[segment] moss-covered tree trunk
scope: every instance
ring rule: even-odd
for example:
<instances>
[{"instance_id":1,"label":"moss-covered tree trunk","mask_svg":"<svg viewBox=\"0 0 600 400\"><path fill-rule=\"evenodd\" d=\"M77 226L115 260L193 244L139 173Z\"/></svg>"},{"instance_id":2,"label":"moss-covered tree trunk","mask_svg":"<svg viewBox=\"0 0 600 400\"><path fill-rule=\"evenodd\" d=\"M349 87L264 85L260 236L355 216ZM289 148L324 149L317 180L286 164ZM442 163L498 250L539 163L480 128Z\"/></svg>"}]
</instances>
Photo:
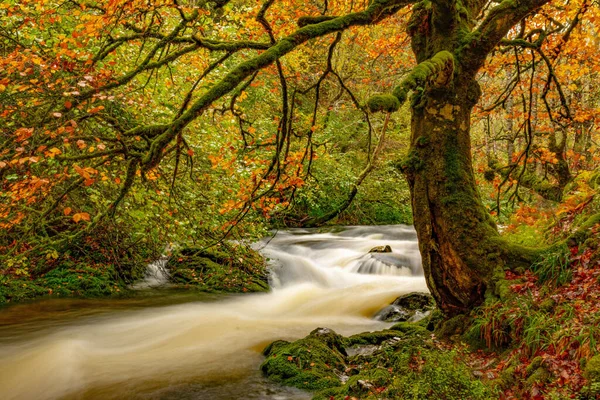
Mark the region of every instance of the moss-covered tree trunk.
<instances>
[{"instance_id":1,"label":"moss-covered tree trunk","mask_svg":"<svg viewBox=\"0 0 600 400\"><path fill-rule=\"evenodd\" d=\"M392 92L402 103L411 90L412 130L410 152L401 165L410 185L414 223L418 236L424 271L428 286L440 307L449 315L466 312L483 301L486 291L492 287L495 273L504 267L530 263L537 253L509 244L501 239L494 222L483 204L475 182L471 158L470 125L471 112L481 93L476 77L488 54L518 21L543 4L544 0L523 0L519 2L503 2L489 13L479 27L473 22L485 5L484 1L462 2L440 0L435 2L423 1L415 5L409 26L413 50L420 65Z\"/></svg>"},{"instance_id":2,"label":"moss-covered tree trunk","mask_svg":"<svg viewBox=\"0 0 600 400\"><path fill-rule=\"evenodd\" d=\"M445 312L452 314L467 310L482 300L495 266L501 264L498 235L495 225L482 203L476 187L472 167L470 139L469 131L471 110L477 99L479 91L477 83L471 79L464 82L459 79L452 87L430 91L419 106L413 108L411 146L410 153L403 167L410 185L415 227L419 238L419 244L428 285L438 304Z\"/></svg>"}]
</instances>

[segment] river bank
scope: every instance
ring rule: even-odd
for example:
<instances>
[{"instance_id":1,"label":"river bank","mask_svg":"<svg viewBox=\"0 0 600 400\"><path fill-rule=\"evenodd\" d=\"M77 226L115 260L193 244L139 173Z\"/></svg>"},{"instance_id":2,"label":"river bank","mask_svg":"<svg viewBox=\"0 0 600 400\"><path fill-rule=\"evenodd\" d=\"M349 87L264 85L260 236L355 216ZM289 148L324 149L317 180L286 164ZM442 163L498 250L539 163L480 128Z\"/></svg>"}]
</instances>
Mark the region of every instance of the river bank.
<instances>
[{"instance_id":1,"label":"river bank","mask_svg":"<svg viewBox=\"0 0 600 400\"><path fill-rule=\"evenodd\" d=\"M44 273L36 274L25 273L0 275L0 305L34 300L44 298L114 298L137 297L136 289L168 287L172 289L177 289L211 293L239 293L268 291L268 274L264 258L250 247L241 245L220 245L207 249L192 247L177 248L157 260L146 265L137 260L137 266L127 268L127 274L122 273L121 263L127 263L127 260L119 260L118 264L100 257L92 257L88 254L78 257L61 256L47 261L52 263L52 269Z\"/></svg>"}]
</instances>

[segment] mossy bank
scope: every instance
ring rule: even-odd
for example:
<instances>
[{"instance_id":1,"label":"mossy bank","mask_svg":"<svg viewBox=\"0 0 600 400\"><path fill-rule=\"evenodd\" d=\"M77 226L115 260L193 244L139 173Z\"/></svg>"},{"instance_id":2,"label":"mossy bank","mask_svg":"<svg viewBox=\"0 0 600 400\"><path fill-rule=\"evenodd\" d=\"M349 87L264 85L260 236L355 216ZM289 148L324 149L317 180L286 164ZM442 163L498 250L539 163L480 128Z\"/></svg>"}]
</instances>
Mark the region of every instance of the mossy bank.
<instances>
[{"instance_id":1,"label":"mossy bank","mask_svg":"<svg viewBox=\"0 0 600 400\"><path fill-rule=\"evenodd\" d=\"M206 249L195 247L186 247L175 251L166 266L170 273L172 283L179 287L208 292L264 292L269 290L268 277L265 260L259 253L246 246L222 245Z\"/></svg>"},{"instance_id":2,"label":"mossy bank","mask_svg":"<svg viewBox=\"0 0 600 400\"><path fill-rule=\"evenodd\" d=\"M124 296L132 294L131 285L144 277L147 264L159 256L138 254L134 256L110 259L101 252L87 252L80 254L65 254L57 256L31 258L29 269L18 265L6 269L7 273L0 275L0 304L15 303L43 297L69 297L90 298ZM247 246L221 245L206 249L187 247L174 251L167 264L170 280L167 285L172 288L215 293L222 292L263 292L269 289L265 262L262 256Z\"/></svg>"}]
</instances>

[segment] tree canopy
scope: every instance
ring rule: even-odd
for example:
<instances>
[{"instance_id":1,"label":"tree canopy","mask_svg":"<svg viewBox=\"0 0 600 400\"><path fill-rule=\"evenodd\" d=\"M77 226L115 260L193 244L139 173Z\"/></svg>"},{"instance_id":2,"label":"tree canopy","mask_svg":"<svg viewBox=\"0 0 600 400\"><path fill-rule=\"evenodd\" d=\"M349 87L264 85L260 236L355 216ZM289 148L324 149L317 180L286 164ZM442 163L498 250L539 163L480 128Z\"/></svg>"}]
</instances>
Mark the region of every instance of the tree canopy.
<instances>
[{"instance_id":1,"label":"tree canopy","mask_svg":"<svg viewBox=\"0 0 600 400\"><path fill-rule=\"evenodd\" d=\"M155 233L157 243L167 241L171 232L188 237L218 237L236 232L243 218L266 218L276 225L315 226L337 217L354 202L361 186L370 185L373 199L394 209L407 204L408 192L399 174L407 176L417 228L428 275L451 268L470 278L463 284L442 274L430 288L456 286L456 293L439 293L436 299L451 298L447 310L463 309L481 300L493 268L483 262L484 283L467 273L486 254L499 254L513 264L530 253L498 244L492 216L503 219L523 201L537 195L557 203L578 174L597 169L598 47L598 3L590 0L565 1L535 0L471 1L424 0L320 1L268 0L263 2L182 0L23 1L7 0L1 5L0 112L2 116L0 155L2 190L0 246L15 260L34 249L52 254L61 246L104 229L144 221L142 234ZM464 249L481 242L489 244L471 257Z\"/></svg>"}]
</instances>

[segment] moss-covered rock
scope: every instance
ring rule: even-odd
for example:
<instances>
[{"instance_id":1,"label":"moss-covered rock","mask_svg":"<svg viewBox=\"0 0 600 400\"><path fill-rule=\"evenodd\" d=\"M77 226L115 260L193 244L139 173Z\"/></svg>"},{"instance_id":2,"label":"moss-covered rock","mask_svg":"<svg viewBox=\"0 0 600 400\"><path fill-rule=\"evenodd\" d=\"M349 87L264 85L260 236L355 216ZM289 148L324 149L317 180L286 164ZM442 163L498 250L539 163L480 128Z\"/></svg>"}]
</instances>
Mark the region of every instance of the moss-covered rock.
<instances>
[{"instance_id":1,"label":"moss-covered rock","mask_svg":"<svg viewBox=\"0 0 600 400\"><path fill-rule=\"evenodd\" d=\"M543 362L543 358L539 356L534 358L531 362L526 368L525 373L526 371L526 376L529 377L537 370L542 366Z\"/></svg>"},{"instance_id":2,"label":"moss-covered rock","mask_svg":"<svg viewBox=\"0 0 600 400\"><path fill-rule=\"evenodd\" d=\"M344 339L328 328L318 328L313 331L305 338L292 342L278 341L267 346L263 353L266 358L260 367L263 373L275 382L304 389L313 390L335 387L342 384L339 377L346 368L345 359L345 352L342 344Z\"/></svg>"},{"instance_id":3,"label":"moss-covered rock","mask_svg":"<svg viewBox=\"0 0 600 400\"><path fill-rule=\"evenodd\" d=\"M347 338L345 341L346 346L348 347L360 345L378 345L390 339L397 337L401 334L399 331L393 330L388 330L379 331L371 332L365 332L353 335Z\"/></svg>"},{"instance_id":4,"label":"moss-covered rock","mask_svg":"<svg viewBox=\"0 0 600 400\"><path fill-rule=\"evenodd\" d=\"M265 349L266 360L260 367L268 377L280 383L310 390L317 390L314 399L320 400L356 398L361 399L428 399L435 398L476 400L493 398L491 390L473 376L457 351L449 351L435 343L430 331L416 323L403 322L395 325L391 329L375 332L366 332L344 338L329 330L317 329L305 338L292 343L281 341L274 342ZM370 348L367 352L350 352L340 351L340 343L353 348Z\"/></svg>"},{"instance_id":5,"label":"moss-covered rock","mask_svg":"<svg viewBox=\"0 0 600 400\"><path fill-rule=\"evenodd\" d=\"M176 251L167 263L167 268L170 272L173 283L198 290L210 292L263 292L269 290L266 265L262 256L253 250L246 247L236 247L223 246L209 249L191 247L187 247Z\"/></svg>"},{"instance_id":6,"label":"moss-covered rock","mask_svg":"<svg viewBox=\"0 0 600 400\"><path fill-rule=\"evenodd\" d=\"M435 306L435 302L430 294L414 292L399 297L391 304L378 312L376 316L377 319L390 322L396 322L407 321L416 322L428 316Z\"/></svg>"}]
</instances>

